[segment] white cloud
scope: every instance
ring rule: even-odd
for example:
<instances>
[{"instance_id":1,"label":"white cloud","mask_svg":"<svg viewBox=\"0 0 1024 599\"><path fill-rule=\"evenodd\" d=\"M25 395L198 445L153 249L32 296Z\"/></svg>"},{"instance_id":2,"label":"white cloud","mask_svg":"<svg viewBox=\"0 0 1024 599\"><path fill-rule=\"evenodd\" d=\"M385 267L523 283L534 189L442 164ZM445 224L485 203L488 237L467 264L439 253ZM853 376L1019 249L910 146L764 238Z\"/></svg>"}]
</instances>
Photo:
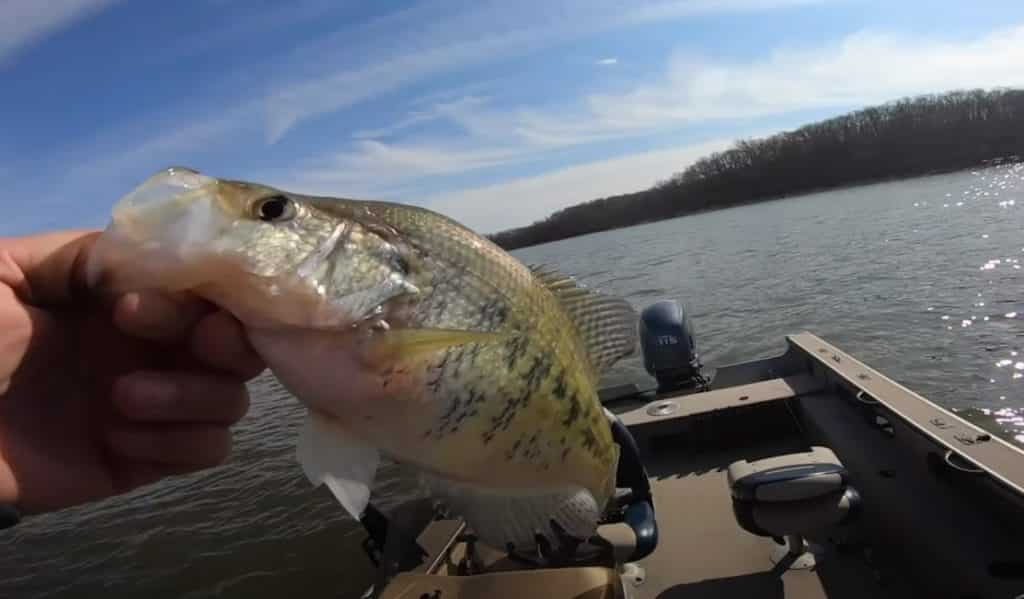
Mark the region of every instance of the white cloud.
<instances>
[{"instance_id":1,"label":"white cloud","mask_svg":"<svg viewBox=\"0 0 1024 599\"><path fill-rule=\"evenodd\" d=\"M420 5L386 17L359 32L349 32L311 45L294 54L290 60L303 75L280 81L275 87L280 90L267 98L267 138L273 144L302 121L348 108L355 104L440 73L454 71L529 52L603 31L653 22L679 19L712 13L768 10L785 6L824 2L829 0L638 0L624 4L621 0L566 0L559 3L539 2L528 5L492 0L481 2L464 2L464 10L439 15L433 6ZM345 57L351 55L350 59L312 76L300 65L322 64L324 56ZM355 35L373 37L373 55L364 56L351 52ZM394 36L396 30L403 30L406 35Z\"/></svg>"},{"instance_id":2,"label":"white cloud","mask_svg":"<svg viewBox=\"0 0 1024 599\"><path fill-rule=\"evenodd\" d=\"M618 59L615 57L609 57L607 58L600 59L595 62L596 65L603 66L612 66L618 64Z\"/></svg>"},{"instance_id":3,"label":"white cloud","mask_svg":"<svg viewBox=\"0 0 1024 599\"><path fill-rule=\"evenodd\" d=\"M970 41L950 42L867 31L856 33L828 46L778 49L764 59L744 64L704 61L682 54L673 56L663 76L619 93L597 94L587 97L587 111L573 119L552 115L534 125L554 136L566 128L581 127L604 131L638 131L720 119L735 119L785 114L803 110L854 107L891 100L901 96L977 87L1024 86L1024 25L990 33Z\"/></svg>"},{"instance_id":4,"label":"white cloud","mask_svg":"<svg viewBox=\"0 0 1024 599\"><path fill-rule=\"evenodd\" d=\"M509 146L494 146L490 147L422 144L389 144L373 140L360 140L353 152L343 153L313 166L296 171L289 178L300 182L306 190L313 184L320 188L327 186L336 189L352 186L368 189L378 188L428 176L465 172L520 161L531 156L526 148Z\"/></svg>"},{"instance_id":5,"label":"white cloud","mask_svg":"<svg viewBox=\"0 0 1024 599\"><path fill-rule=\"evenodd\" d=\"M541 109L530 106L496 107L484 97L470 96L421 108L387 128L356 133L361 138L396 137L385 142L366 139L333 152L329 158L295 168L289 180L369 190L381 190L431 177L533 160L558 149L614 139L633 138L682 129L694 124L781 116L816 109L844 110L891 100L901 96L965 88L1024 84L1024 25L956 43L862 31L825 46L777 49L760 60L744 63L705 61L678 53L670 57L662 74L617 92L587 95L560 109ZM410 126L440 119L453 127L452 133L427 139L398 135Z\"/></svg>"},{"instance_id":6,"label":"white cloud","mask_svg":"<svg viewBox=\"0 0 1024 599\"><path fill-rule=\"evenodd\" d=\"M729 146L732 140L718 139L697 144L641 153L578 165L533 176L426 198L423 204L447 215L482 233L489 233L531 223L567 206L599 198L642 190L682 170L696 159Z\"/></svg>"},{"instance_id":7,"label":"white cloud","mask_svg":"<svg viewBox=\"0 0 1024 599\"><path fill-rule=\"evenodd\" d=\"M484 98L469 95L453 99L447 98L433 103L426 108L414 110L405 117L397 120L386 126L375 129L363 129L353 132L352 137L358 139L372 139L392 136L417 125L441 119L446 119L460 123L463 127L468 129L473 126L472 119L477 110L485 106L488 101Z\"/></svg>"},{"instance_id":8,"label":"white cloud","mask_svg":"<svg viewBox=\"0 0 1024 599\"><path fill-rule=\"evenodd\" d=\"M75 170L99 181L135 170L141 177L159 159L175 162L193 150L212 147L264 127L267 141L278 141L296 123L345 108L440 73L466 68L606 29L722 11L761 10L828 0L641 0L624 6L620 0L566 0L560 3L538 2L529 6L497 0L455 0L449 4L421 3L365 24L343 29L256 67L267 92L244 85L236 104L222 98L180 109L176 118L149 115L67 148L68 160L80 165ZM453 96L453 90L426 92L444 99L381 128L358 131L339 139L373 140L402 133L420 123L443 118L455 123L467 139L401 140L385 143L356 143L346 147L328 143L317 158L288 166L294 176L281 177L288 181L319 180L318 187L334 181L370 190L411 178L455 172L461 163L463 170L522 160L525 153L597 139L587 129L572 137L566 130L556 131L557 139L543 139L549 131L531 129L532 108L526 107L511 115L487 107L484 99L472 94L478 79L464 85L465 96ZM117 0L57 0L46 5L53 16L64 6L64 21ZM17 0L18 14L28 14L36 4L30 0ZM6 29L13 27L15 11L3 7ZM511 140L495 145L508 131L508 123L518 123ZM310 0L306 17L324 6L319 0ZM265 26L268 18L259 17L241 29ZM369 182L361 186L354 180L361 171ZM250 81L254 73L240 72L239 81ZM341 172L329 178L329 167Z\"/></svg>"},{"instance_id":9,"label":"white cloud","mask_svg":"<svg viewBox=\"0 0 1024 599\"><path fill-rule=\"evenodd\" d=\"M70 26L77 21L87 17L102 9L116 0L5 0L0 6L0 66L14 58L17 53L46 37Z\"/></svg>"}]
</instances>

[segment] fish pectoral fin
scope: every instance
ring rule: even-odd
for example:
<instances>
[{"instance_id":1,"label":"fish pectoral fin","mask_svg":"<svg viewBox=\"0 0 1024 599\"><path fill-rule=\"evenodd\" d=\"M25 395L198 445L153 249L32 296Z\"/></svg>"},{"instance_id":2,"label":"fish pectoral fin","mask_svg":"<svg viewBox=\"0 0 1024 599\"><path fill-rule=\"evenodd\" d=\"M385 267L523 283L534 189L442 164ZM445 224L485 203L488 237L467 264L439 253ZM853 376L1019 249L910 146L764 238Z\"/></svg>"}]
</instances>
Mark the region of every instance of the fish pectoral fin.
<instances>
[{"instance_id":1,"label":"fish pectoral fin","mask_svg":"<svg viewBox=\"0 0 1024 599\"><path fill-rule=\"evenodd\" d=\"M360 519L369 501L370 489L380 460L379 451L354 438L327 417L310 410L303 424L297 444L297 457L307 478L316 486L325 483L352 518Z\"/></svg>"},{"instance_id":2,"label":"fish pectoral fin","mask_svg":"<svg viewBox=\"0 0 1024 599\"><path fill-rule=\"evenodd\" d=\"M445 329L394 329L377 334L368 345L364 354L369 363L390 363L413 359L455 346L473 343L490 343L505 338L508 334L500 333Z\"/></svg>"}]
</instances>

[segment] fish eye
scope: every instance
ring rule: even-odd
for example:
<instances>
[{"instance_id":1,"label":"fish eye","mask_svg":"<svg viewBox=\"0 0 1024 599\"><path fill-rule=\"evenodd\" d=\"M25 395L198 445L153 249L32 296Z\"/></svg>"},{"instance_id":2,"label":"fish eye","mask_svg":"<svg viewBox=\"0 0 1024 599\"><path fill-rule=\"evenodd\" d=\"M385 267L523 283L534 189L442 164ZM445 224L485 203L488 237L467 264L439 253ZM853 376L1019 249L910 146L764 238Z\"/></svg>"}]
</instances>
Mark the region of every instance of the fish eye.
<instances>
[{"instance_id":1,"label":"fish eye","mask_svg":"<svg viewBox=\"0 0 1024 599\"><path fill-rule=\"evenodd\" d=\"M261 199L255 203L253 209L254 216L260 220L266 222L278 222L290 219L294 216L295 211L292 202L286 197L282 195L274 195Z\"/></svg>"}]
</instances>

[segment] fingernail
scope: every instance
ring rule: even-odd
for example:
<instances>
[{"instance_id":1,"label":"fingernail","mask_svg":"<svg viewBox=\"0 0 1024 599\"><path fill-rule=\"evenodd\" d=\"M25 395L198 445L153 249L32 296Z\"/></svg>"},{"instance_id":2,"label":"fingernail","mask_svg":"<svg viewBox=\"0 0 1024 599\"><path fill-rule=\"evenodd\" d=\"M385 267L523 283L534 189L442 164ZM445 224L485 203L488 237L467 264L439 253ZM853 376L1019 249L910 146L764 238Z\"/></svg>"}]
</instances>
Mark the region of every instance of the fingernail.
<instances>
[{"instance_id":1,"label":"fingernail","mask_svg":"<svg viewBox=\"0 0 1024 599\"><path fill-rule=\"evenodd\" d=\"M121 297L115 310L115 320L120 328L127 333L149 339L160 341L179 339L203 312L203 306L195 302L179 301L170 296L148 292L146 293L130 293Z\"/></svg>"}]
</instances>

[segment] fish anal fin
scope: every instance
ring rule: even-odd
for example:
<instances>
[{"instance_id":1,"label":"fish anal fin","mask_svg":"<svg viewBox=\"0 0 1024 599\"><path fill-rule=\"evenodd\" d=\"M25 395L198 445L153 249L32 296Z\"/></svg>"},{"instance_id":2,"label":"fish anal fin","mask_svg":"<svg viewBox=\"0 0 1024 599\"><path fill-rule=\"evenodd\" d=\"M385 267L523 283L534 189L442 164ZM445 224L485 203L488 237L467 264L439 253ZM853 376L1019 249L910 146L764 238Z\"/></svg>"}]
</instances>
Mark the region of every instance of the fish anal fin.
<instances>
[{"instance_id":1,"label":"fish anal fin","mask_svg":"<svg viewBox=\"0 0 1024 599\"><path fill-rule=\"evenodd\" d=\"M506 549L510 543L518 550L526 551L536 546L539 536L552 545L558 545L567 539L586 540L594 534L604 511L591 492L580 486L569 484L540 489L502 489L476 486L469 483L431 476L423 476L427 488L456 514L463 518L482 542L497 549Z\"/></svg>"}]
</instances>

